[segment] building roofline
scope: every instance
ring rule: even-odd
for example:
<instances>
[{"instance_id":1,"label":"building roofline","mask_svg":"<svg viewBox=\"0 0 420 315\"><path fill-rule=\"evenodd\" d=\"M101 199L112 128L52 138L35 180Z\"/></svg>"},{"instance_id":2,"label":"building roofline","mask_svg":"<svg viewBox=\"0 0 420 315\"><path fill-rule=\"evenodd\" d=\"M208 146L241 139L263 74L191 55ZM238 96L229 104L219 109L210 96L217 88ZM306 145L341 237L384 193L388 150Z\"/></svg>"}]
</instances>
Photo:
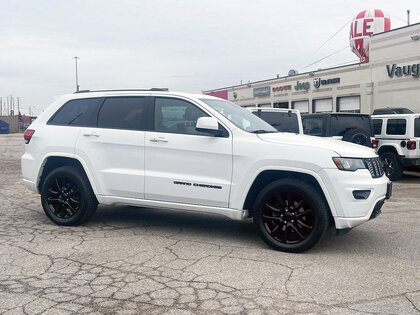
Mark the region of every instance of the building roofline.
<instances>
[{"instance_id":1,"label":"building roofline","mask_svg":"<svg viewBox=\"0 0 420 315\"><path fill-rule=\"evenodd\" d=\"M378 33L370 35L370 37L374 37L380 35L384 35L382 34L393 32L399 30L408 28L413 26L420 25L420 22L419 22L417 23L416 23L404 26L398 28L392 29L388 31Z\"/></svg>"},{"instance_id":2,"label":"building roofline","mask_svg":"<svg viewBox=\"0 0 420 315\"><path fill-rule=\"evenodd\" d=\"M237 85L227 86L228 87L223 87L207 90L202 90L202 92L212 92L216 91L229 89L239 87L246 86L249 84L256 84L269 81L289 78L296 77L303 75L308 75L312 73L317 73L323 71L328 71L330 70L342 68L349 67L357 65L367 64L368 63L364 63L356 62L356 63L328 68L321 69L299 73L295 75L289 76L289 75L267 79L250 82Z\"/></svg>"}]
</instances>

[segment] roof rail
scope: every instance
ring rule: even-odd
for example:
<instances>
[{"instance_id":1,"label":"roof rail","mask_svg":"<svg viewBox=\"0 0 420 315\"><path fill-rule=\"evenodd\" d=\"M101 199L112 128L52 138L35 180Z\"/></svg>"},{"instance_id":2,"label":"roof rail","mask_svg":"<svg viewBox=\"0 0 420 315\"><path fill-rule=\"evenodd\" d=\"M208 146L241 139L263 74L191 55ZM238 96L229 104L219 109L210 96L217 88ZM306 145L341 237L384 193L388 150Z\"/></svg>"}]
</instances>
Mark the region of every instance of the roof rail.
<instances>
[{"instance_id":1,"label":"roof rail","mask_svg":"<svg viewBox=\"0 0 420 315\"><path fill-rule=\"evenodd\" d=\"M169 89L167 88L150 88L148 89L113 89L95 90L82 90L74 92L75 94L80 93L99 92L115 92L134 91L169 91Z\"/></svg>"}]
</instances>

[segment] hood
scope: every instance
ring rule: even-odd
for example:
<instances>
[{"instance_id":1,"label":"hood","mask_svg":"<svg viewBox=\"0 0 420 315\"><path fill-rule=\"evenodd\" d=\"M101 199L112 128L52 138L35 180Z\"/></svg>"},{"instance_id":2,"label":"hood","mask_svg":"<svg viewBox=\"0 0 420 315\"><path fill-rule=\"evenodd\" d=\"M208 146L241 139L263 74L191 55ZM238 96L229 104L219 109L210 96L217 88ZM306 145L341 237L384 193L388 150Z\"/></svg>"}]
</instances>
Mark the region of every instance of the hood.
<instances>
[{"instance_id":1,"label":"hood","mask_svg":"<svg viewBox=\"0 0 420 315\"><path fill-rule=\"evenodd\" d=\"M273 143L308 147L313 148L335 151L339 156L344 157L367 158L377 157L375 150L364 146L343 141L334 139L335 138L311 136L299 134L285 133L280 132L278 133L274 133L258 134L258 137L262 140Z\"/></svg>"}]
</instances>

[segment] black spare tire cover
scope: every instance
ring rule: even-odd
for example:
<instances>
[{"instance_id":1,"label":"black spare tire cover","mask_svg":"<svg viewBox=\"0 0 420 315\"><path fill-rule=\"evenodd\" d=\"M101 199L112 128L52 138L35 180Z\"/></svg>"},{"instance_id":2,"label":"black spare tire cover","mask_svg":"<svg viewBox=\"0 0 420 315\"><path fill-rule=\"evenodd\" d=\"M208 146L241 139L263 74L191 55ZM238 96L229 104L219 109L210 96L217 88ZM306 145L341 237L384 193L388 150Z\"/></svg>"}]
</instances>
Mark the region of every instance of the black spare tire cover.
<instances>
[{"instance_id":1,"label":"black spare tire cover","mask_svg":"<svg viewBox=\"0 0 420 315\"><path fill-rule=\"evenodd\" d=\"M370 137L366 134L356 129L351 129L344 133L342 140L345 141L370 147L371 147Z\"/></svg>"}]
</instances>

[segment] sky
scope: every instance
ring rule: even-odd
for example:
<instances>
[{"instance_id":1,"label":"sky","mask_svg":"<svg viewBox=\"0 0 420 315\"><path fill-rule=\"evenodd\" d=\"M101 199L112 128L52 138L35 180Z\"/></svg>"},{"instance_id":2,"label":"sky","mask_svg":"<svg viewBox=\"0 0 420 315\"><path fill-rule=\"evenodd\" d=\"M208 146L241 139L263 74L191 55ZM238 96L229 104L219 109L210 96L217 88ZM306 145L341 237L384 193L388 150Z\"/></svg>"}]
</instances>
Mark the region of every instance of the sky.
<instances>
[{"instance_id":1,"label":"sky","mask_svg":"<svg viewBox=\"0 0 420 315\"><path fill-rule=\"evenodd\" d=\"M296 69L302 72L359 61L350 50L348 40L351 19L359 12L366 9L382 9L391 15L391 28L406 26L406 10L411 9L411 24L420 22L420 0L383 1L368 1L364 0L342 1L220 0L205 1L199 0L156 0L152 1L132 0L109 1L105 0L0 0L0 95L4 103L9 95L20 98L21 113L28 113L30 107L37 115L58 96L75 91L75 56L80 57L78 64L80 89L95 89L165 87L177 91L200 93L206 90L266 79L287 75L289 69ZM339 50L340 52L309 67L311 63ZM340 29L338 33L320 49L321 45Z\"/></svg>"}]
</instances>

